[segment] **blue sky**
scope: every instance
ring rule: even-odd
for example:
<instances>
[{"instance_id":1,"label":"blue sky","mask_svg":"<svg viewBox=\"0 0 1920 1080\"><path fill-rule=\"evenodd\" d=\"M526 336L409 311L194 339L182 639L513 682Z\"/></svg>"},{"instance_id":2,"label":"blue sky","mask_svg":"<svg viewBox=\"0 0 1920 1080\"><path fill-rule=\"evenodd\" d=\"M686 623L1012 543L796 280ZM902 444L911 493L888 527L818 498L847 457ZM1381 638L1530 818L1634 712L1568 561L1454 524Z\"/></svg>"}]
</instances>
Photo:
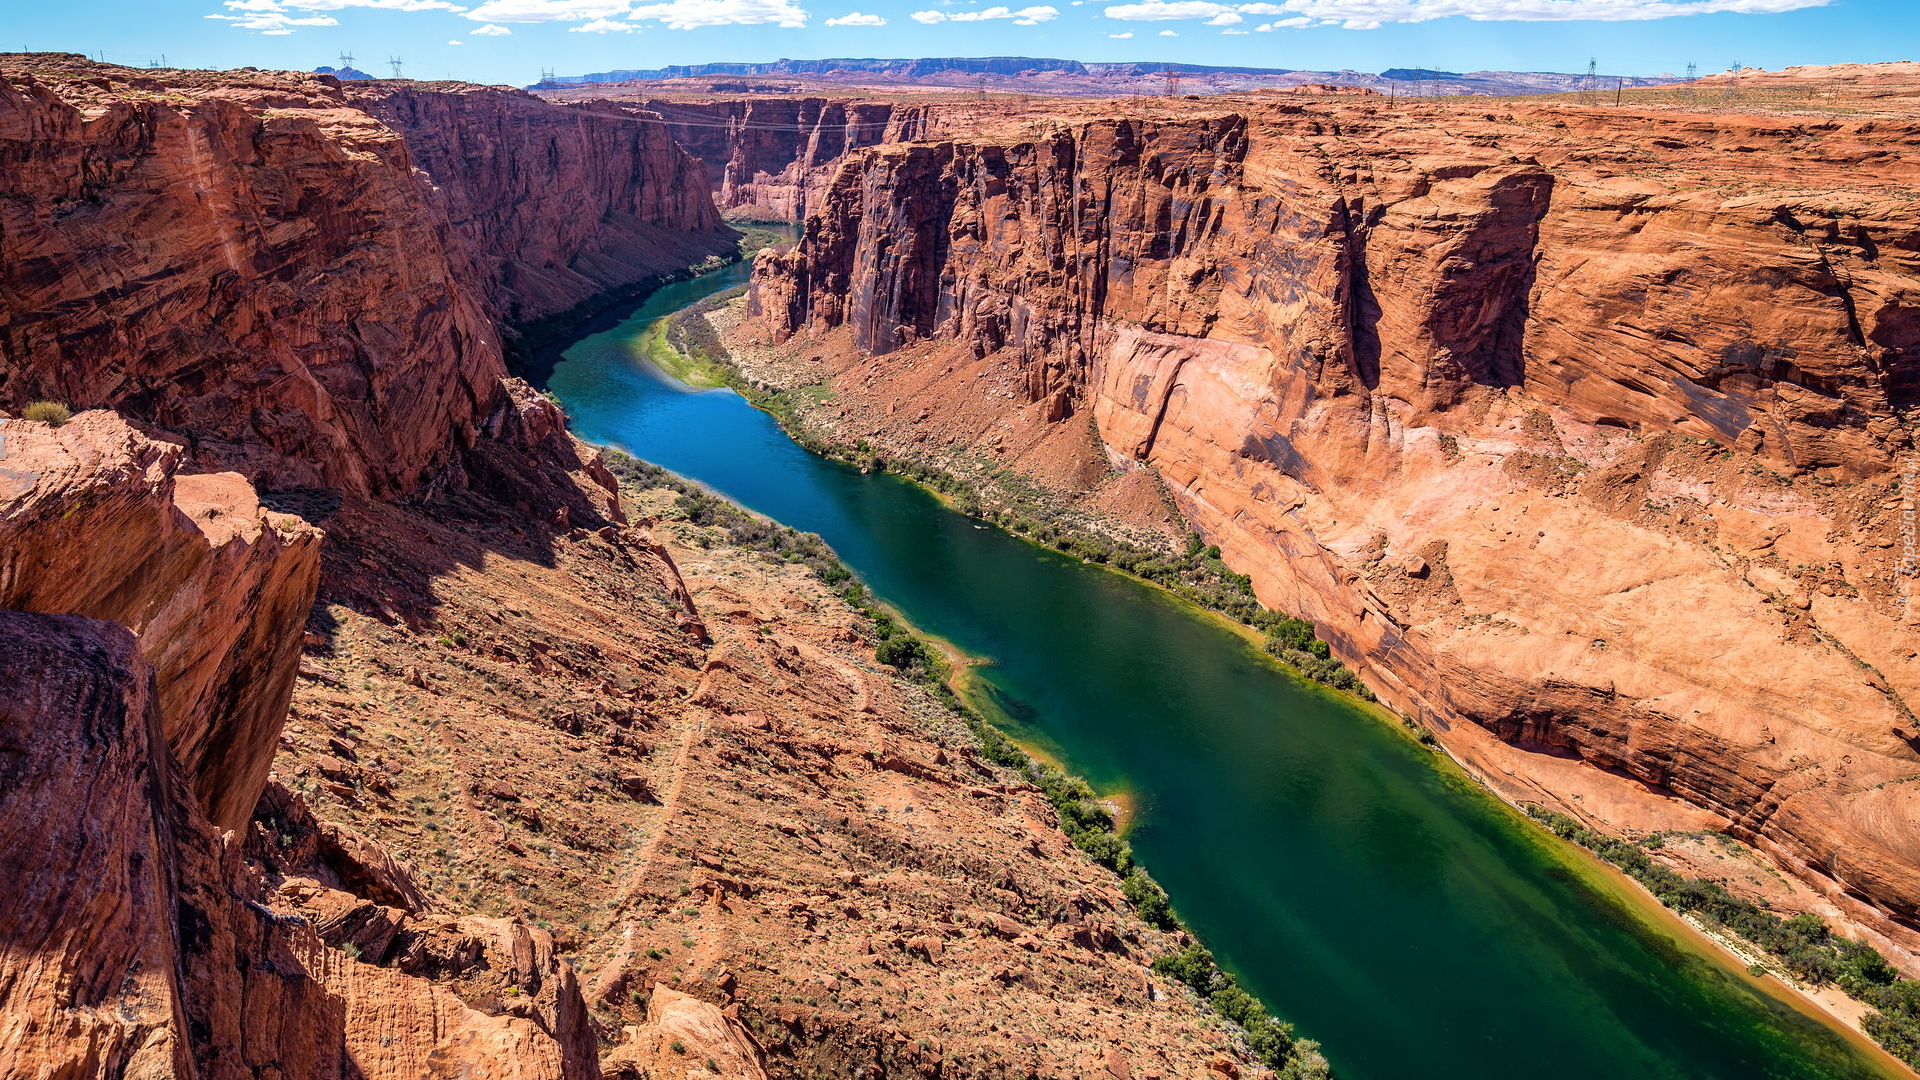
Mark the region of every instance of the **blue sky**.
<instances>
[{"instance_id":1,"label":"blue sky","mask_svg":"<svg viewBox=\"0 0 1920 1080\"><path fill-rule=\"evenodd\" d=\"M1582 71L1591 55L1605 72L1642 75L1681 71L1692 61L1706 74L1740 63L1773 69L1794 64L1920 59L1920 0L1093 0L573 0L0 0L0 48L83 52L138 66L162 57L175 66L311 69L349 50L364 70L385 75L389 56L402 56L406 76L528 84L546 67L562 74L726 60L761 61L779 58L1018 55L1378 71L1390 67Z\"/></svg>"}]
</instances>

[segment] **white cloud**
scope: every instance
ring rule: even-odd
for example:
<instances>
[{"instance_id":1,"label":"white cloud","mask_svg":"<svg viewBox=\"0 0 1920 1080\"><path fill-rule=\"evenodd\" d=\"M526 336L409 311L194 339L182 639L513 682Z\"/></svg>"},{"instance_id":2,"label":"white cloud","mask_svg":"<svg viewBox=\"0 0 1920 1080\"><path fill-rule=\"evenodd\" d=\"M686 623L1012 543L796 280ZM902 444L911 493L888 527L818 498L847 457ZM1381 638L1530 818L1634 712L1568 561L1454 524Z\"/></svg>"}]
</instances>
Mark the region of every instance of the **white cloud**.
<instances>
[{"instance_id":1,"label":"white cloud","mask_svg":"<svg viewBox=\"0 0 1920 1080\"><path fill-rule=\"evenodd\" d=\"M582 25L568 28L568 32L595 33L630 33L641 32L641 28L634 23L602 18L593 20Z\"/></svg>"},{"instance_id":2,"label":"white cloud","mask_svg":"<svg viewBox=\"0 0 1920 1080\"><path fill-rule=\"evenodd\" d=\"M632 20L656 20L675 30L722 25L776 24L784 27L803 28L810 14L791 0L677 0L633 6L633 0L487 0L464 16L475 21L514 23L583 22L570 30L589 33L634 32L638 27L613 21L623 15Z\"/></svg>"},{"instance_id":3,"label":"white cloud","mask_svg":"<svg viewBox=\"0 0 1920 1080\"><path fill-rule=\"evenodd\" d=\"M444 0L226 0L223 6L242 15L213 14L205 17L228 22L235 27L277 36L291 35L296 27L328 26L338 25L337 20L322 16L301 17L296 13L364 8L410 12L427 11L463 12L466 7Z\"/></svg>"},{"instance_id":4,"label":"white cloud","mask_svg":"<svg viewBox=\"0 0 1920 1080\"><path fill-rule=\"evenodd\" d=\"M1057 8L1050 6L1031 6L1016 11L1004 6L994 6L982 10L950 14L932 10L914 12L910 15L914 20L929 25L944 22L973 22L1004 19L1010 19L1017 25L1035 25L1055 19L1059 14Z\"/></svg>"},{"instance_id":5,"label":"white cloud","mask_svg":"<svg viewBox=\"0 0 1920 1080\"><path fill-rule=\"evenodd\" d=\"M879 15L869 14L854 11L846 15L825 20L825 26L887 26L887 20Z\"/></svg>"},{"instance_id":6,"label":"white cloud","mask_svg":"<svg viewBox=\"0 0 1920 1080\"><path fill-rule=\"evenodd\" d=\"M1135 37L1132 31L1122 33L1105 35L1109 38L1123 40Z\"/></svg>"},{"instance_id":7,"label":"white cloud","mask_svg":"<svg viewBox=\"0 0 1920 1080\"><path fill-rule=\"evenodd\" d=\"M244 15L208 14L207 19L226 21L236 28L250 30L269 36L285 36L294 33L294 27L336 26L339 22L332 17L322 16L300 18L278 11L251 11Z\"/></svg>"},{"instance_id":8,"label":"white cloud","mask_svg":"<svg viewBox=\"0 0 1920 1080\"><path fill-rule=\"evenodd\" d=\"M670 0L664 3L643 4L632 9L627 18L657 20L674 29L690 29L708 26L773 24L790 28L804 28L810 14L790 0Z\"/></svg>"},{"instance_id":9,"label":"white cloud","mask_svg":"<svg viewBox=\"0 0 1920 1080\"><path fill-rule=\"evenodd\" d=\"M1205 0L1146 0L1146 2L1108 7L1103 13L1109 18L1130 21L1155 21L1210 18L1233 13L1234 9L1231 5L1216 3Z\"/></svg>"},{"instance_id":10,"label":"white cloud","mask_svg":"<svg viewBox=\"0 0 1920 1080\"><path fill-rule=\"evenodd\" d=\"M1376 29L1387 23L1418 23L1456 17L1476 21L1641 21L1680 16L1726 13L1765 14L1827 6L1835 0L1299 0L1231 5L1200 0L1146 0L1105 8L1107 17L1140 21L1198 18L1211 19L1227 11L1249 14L1294 16L1304 21L1284 20L1274 26L1305 25L1310 21L1353 29Z\"/></svg>"},{"instance_id":11,"label":"white cloud","mask_svg":"<svg viewBox=\"0 0 1920 1080\"><path fill-rule=\"evenodd\" d=\"M1244 21L1241 15L1231 12L1226 12L1207 20L1207 25L1222 26L1229 26L1238 24Z\"/></svg>"},{"instance_id":12,"label":"white cloud","mask_svg":"<svg viewBox=\"0 0 1920 1080\"><path fill-rule=\"evenodd\" d=\"M602 20L626 13L632 0L487 0L463 17L482 22L536 23Z\"/></svg>"},{"instance_id":13,"label":"white cloud","mask_svg":"<svg viewBox=\"0 0 1920 1080\"><path fill-rule=\"evenodd\" d=\"M470 31L474 36L507 36L511 34L511 30L505 27L490 23Z\"/></svg>"}]
</instances>

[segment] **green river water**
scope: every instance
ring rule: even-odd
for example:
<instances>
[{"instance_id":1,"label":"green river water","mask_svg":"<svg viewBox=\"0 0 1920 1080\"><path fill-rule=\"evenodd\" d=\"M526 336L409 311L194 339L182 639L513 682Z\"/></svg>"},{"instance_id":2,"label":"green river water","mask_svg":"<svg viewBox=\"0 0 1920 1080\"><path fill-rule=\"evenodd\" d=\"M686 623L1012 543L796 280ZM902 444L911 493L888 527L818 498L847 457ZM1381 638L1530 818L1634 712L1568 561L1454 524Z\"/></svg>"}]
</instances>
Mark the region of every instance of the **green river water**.
<instances>
[{"instance_id":1,"label":"green river water","mask_svg":"<svg viewBox=\"0 0 1920 1080\"><path fill-rule=\"evenodd\" d=\"M691 392L645 363L639 340L653 320L745 278L744 264L661 289L624 320L567 347L548 379L584 439L621 446L784 523L823 536L871 588L923 630L984 661L968 691L1019 739L1042 748L1105 791L1129 793L1137 809L1128 839L1188 921L1253 993L1323 1047L1345 1080L1620 1080L1624 1078L1862 1078L1892 1076L1854 1044L1718 959L1653 913L1611 872L1541 832L1375 714L1284 671L1221 622L1150 587L1038 547L954 513L925 491L889 474L870 475L802 451L766 416L729 391Z\"/></svg>"}]
</instances>

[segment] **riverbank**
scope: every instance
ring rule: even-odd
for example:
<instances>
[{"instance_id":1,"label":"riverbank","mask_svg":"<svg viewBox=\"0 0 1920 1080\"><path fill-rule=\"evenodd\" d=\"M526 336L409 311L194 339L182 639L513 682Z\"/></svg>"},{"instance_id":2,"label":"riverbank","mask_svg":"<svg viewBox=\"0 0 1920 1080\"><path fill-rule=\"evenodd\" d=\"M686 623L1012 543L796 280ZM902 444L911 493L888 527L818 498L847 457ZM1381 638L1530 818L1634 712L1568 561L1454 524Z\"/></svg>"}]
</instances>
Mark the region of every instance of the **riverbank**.
<instances>
[{"instance_id":1,"label":"riverbank","mask_svg":"<svg viewBox=\"0 0 1920 1080\"><path fill-rule=\"evenodd\" d=\"M639 318L572 351L555 384L585 436L625 444L788 524L824 535L849 565L928 633L997 663L973 669L984 692L1046 737L1095 789L1137 791L1140 805L1126 839L1248 989L1334 1046L1342 1074L1359 1080L1419 1073L1433 1080L1533 1076L1545 1060L1563 1077L1878 1077L1835 1031L1795 1010L1775 1008L1726 976L1719 956L1676 944L1587 887L1579 856L1514 816L1485 790L1334 695L1309 690L1252 652L1248 639L1159 591L948 511L920 485L812 456L734 394L689 393L633 366L632 343L648 322ZM1473 993L1435 994L1448 986L1472 986Z\"/></svg>"},{"instance_id":2,"label":"riverbank","mask_svg":"<svg viewBox=\"0 0 1920 1080\"><path fill-rule=\"evenodd\" d=\"M1179 982L1224 1023L1250 1059L1274 1070L1277 1080L1328 1080L1331 1074L1317 1043L1293 1037L1292 1028L1239 987L1233 975L1220 969L1175 912L1164 889L1134 860L1112 797L1098 797L1091 785L1059 763L1040 759L1003 733L962 693L962 676L970 662L952 643L938 643L915 629L898 610L875 597L818 537L785 527L613 447L605 452L613 473L637 488L672 493L673 503L651 499L656 516L670 516L694 530L687 538L701 551L726 545L759 553L781 564L802 566L863 620L874 659L924 690L970 738L976 756L1011 773L1005 780L1044 798L1054 812L1052 823L1072 845L1113 874L1118 893L1147 925L1171 935L1171 943L1153 942L1151 969ZM877 749L868 752L878 766L917 775L927 767L914 761L896 762Z\"/></svg>"},{"instance_id":3,"label":"riverbank","mask_svg":"<svg viewBox=\"0 0 1920 1080\"><path fill-rule=\"evenodd\" d=\"M902 424L894 416L897 404L908 403L913 389L884 406L885 419L876 430L874 401L865 403L864 412L836 405L830 390L838 384L830 364L821 369L838 345L831 334L776 346L762 342L744 317L743 302L714 299L691 313L711 322L718 335L713 354L735 369L751 400L789 393L801 379L829 376L815 386L810 407L768 410L809 448L848 460L872 459L922 484L954 509L1004 525L1016 520L1027 528L1009 529L1031 541L1075 554L1074 542L1047 544L1047 540L1076 536L1073 524L1055 528L1049 538L1036 537L1026 512L1039 505L1056 515L1074 501L1028 475L1011 486L998 477L983 479L978 470L965 479L947 469L968 456L949 452L932 457L920 447L928 442L926 430L918 430L931 411L923 409ZM1357 697L1370 706L1366 711L1382 719L1393 718L1396 727L1427 748L1443 751L1451 764L1507 807L1521 828L1535 828L1528 816L1526 792L1492 782L1491 777L1455 754L1422 725L1372 702L1373 695L1356 686ZM1190 595L1168 590L1219 620L1244 639L1296 661L1282 666L1294 676L1307 677L1302 665L1315 665L1317 656L1303 650L1310 644L1325 653L1323 643L1303 639L1276 649L1275 636ZM1826 1000L1819 987L1786 980L1780 986L1816 1018L1838 1025L1853 1036L1868 1038L1860 1012ZM990 373L987 369L965 372L963 364L922 349L923 355L887 359L908 382L926 379L914 369L939 367L938 376L969 381ZM1711 953L1725 952L1724 944L1695 927L1700 947ZM1511 747L1480 745L1481 756L1511 756ZM1337 693L1346 670L1338 669L1315 681L1333 682ZM1561 793L1560 803L1581 797L1577 783ZM1023 412L1043 414L1047 403L1037 401ZM1011 392L988 387L986 395L1006 397ZM849 430L847 419L856 418L867 426ZM1586 860L1592 856L1576 847L1572 858ZM1164 588L1164 583L1145 577L1146 583ZM1223 578L1231 582L1235 576L1223 567ZM1898 1061L1876 1046L1889 1063ZM916 464L901 468L902 458ZM928 484L929 472L939 481ZM1795 897L1803 903L1815 898Z\"/></svg>"}]
</instances>

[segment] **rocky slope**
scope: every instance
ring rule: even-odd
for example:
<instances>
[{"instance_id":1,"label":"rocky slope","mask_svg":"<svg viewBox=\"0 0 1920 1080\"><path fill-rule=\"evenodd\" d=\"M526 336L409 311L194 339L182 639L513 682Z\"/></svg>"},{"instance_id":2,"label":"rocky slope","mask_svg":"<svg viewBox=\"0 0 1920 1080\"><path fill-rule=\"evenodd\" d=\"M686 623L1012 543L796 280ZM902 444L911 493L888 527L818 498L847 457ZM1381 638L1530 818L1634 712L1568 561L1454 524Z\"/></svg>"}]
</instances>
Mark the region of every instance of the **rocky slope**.
<instances>
[{"instance_id":1,"label":"rocky slope","mask_svg":"<svg viewBox=\"0 0 1920 1080\"><path fill-rule=\"evenodd\" d=\"M1909 616L1900 527L1902 462L1913 450L1904 417L1920 377L1920 227L1913 119L1828 109L1797 116L1540 106L1278 105L1253 98L1170 104L1129 120L1111 106L1054 104L1047 119L1011 117L976 133L849 154L792 252L761 257L750 300L764 334L800 356L851 355L827 366L857 429L904 453L933 433L1022 463L1050 457L1054 429L1093 422L1113 469L1156 469L1189 517L1272 606L1307 617L1385 700L1434 727L1448 747L1510 797L1548 801L1613 827L1725 825L1821 888L1848 915L1911 950L1920 918L1920 836L1913 827L1920 769L1920 639ZM1001 403L995 416L977 420L982 386Z\"/></svg>"},{"instance_id":2,"label":"rocky slope","mask_svg":"<svg viewBox=\"0 0 1920 1080\"><path fill-rule=\"evenodd\" d=\"M631 524L567 530L518 520L471 493L436 505L429 515L352 498L320 522L330 535L325 580L284 746L275 768L322 816L393 847L437 908L540 920L582 980L606 1075L806 1075L1096 1075L1110 1065L1163 1075L1204 1075L1211 1062L1241 1068L1226 1033L1204 1028L1185 994L1143 966L1167 944L1120 899L1117 879L1070 846L1038 790L982 761L962 723L874 658L868 623L800 564L734 547L723 529L690 524L673 491L642 486L626 485ZM370 959L402 953L390 922L336 917L322 934Z\"/></svg>"}]
</instances>

